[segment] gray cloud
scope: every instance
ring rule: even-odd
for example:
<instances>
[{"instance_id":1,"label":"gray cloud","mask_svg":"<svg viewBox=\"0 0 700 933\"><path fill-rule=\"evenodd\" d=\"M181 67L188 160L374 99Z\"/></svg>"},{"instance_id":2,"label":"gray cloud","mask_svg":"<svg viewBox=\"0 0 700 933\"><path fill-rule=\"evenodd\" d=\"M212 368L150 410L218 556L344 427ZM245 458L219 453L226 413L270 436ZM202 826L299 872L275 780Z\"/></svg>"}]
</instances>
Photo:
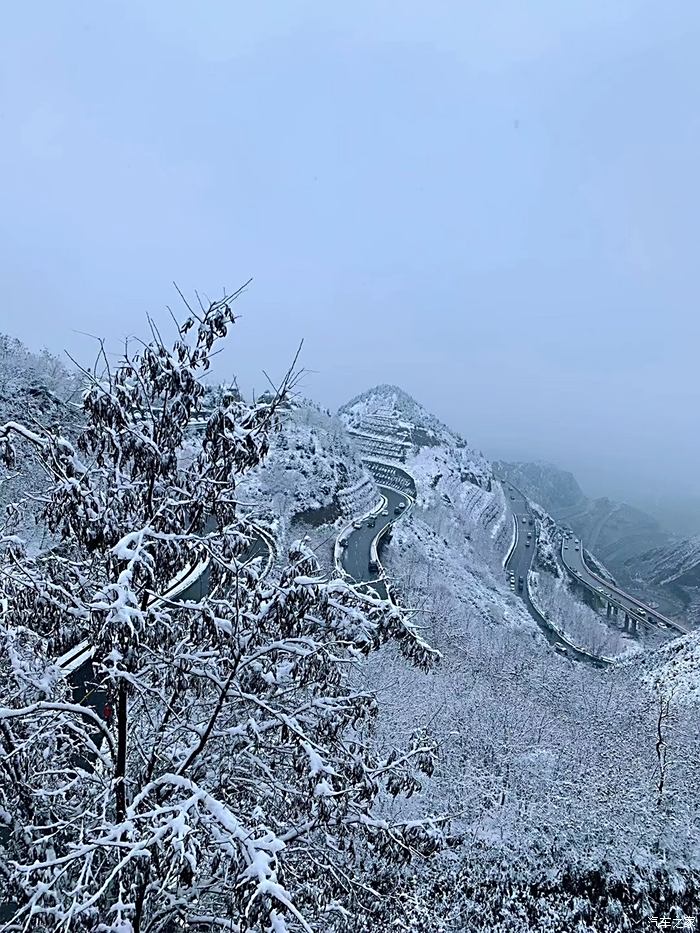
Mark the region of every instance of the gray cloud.
<instances>
[{"instance_id":1,"label":"gray cloud","mask_svg":"<svg viewBox=\"0 0 700 933\"><path fill-rule=\"evenodd\" d=\"M92 353L82 331L106 335L114 345L127 333L143 333L146 310L166 323L165 304L177 301L170 282L212 293L256 277L239 308L244 316L230 353L219 361L221 376L237 371L244 386L263 386L260 369L281 372L304 336L308 392L325 404L336 405L373 382L399 382L491 456L544 457L574 470L593 494L641 497L663 482L682 493L699 493L696 355L700 332L695 251L700 230L697 174L700 134L697 112L699 7L684 1L671 15L653 2L523 3L487 3L391 4L201 4L45 4L8 9L1 39L3 124L0 266L4 285L1 327L31 344Z\"/></svg>"}]
</instances>

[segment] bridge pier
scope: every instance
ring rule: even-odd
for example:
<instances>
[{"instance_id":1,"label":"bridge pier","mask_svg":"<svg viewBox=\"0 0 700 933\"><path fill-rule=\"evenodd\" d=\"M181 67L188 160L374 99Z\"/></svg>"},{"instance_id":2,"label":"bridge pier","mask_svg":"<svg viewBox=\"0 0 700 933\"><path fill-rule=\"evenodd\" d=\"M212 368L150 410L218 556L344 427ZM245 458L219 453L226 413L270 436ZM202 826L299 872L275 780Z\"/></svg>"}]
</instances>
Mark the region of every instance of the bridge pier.
<instances>
[{"instance_id":1,"label":"bridge pier","mask_svg":"<svg viewBox=\"0 0 700 933\"><path fill-rule=\"evenodd\" d=\"M624 619L623 629L625 632L629 631L629 624L630 620L629 616L627 612L625 612Z\"/></svg>"},{"instance_id":2,"label":"bridge pier","mask_svg":"<svg viewBox=\"0 0 700 933\"><path fill-rule=\"evenodd\" d=\"M638 623L636 618L634 617L630 617L631 619L631 631L634 636L638 633Z\"/></svg>"},{"instance_id":3,"label":"bridge pier","mask_svg":"<svg viewBox=\"0 0 700 933\"><path fill-rule=\"evenodd\" d=\"M609 619L611 616L612 609L612 605L608 602L607 604L606 611L606 617Z\"/></svg>"}]
</instances>

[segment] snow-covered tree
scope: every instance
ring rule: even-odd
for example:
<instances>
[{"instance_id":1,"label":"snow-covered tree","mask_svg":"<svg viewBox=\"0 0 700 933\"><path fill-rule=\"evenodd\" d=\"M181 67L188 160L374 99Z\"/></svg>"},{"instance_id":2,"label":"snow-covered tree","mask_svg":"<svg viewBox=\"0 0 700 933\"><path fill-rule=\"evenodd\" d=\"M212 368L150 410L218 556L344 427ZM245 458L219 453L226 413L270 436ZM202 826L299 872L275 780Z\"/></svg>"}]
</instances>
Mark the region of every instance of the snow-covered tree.
<instances>
[{"instance_id":1,"label":"snow-covered tree","mask_svg":"<svg viewBox=\"0 0 700 933\"><path fill-rule=\"evenodd\" d=\"M254 533L236 503L236 481L265 457L278 410L296 381L291 370L277 393L249 408L234 393L220 398L196 455L185 456L187 426L200 412L205 391L199 379L235 319L229 298L187 318L169 350L153 326L151 340L112 365L103 351L98 367L84 372L84 428L73 444L55 427L39 428L12 421L0 426L3 461L14 469L23 444L35 450L49 477L41 515L60 546L31 560L16 535L2 536L0 708L0 889L14 901L17 930L156 932L188 929L244 931L344 930L399 913L400 874L413 855L433 852L442 838L436 820L389 821L383 795L412 794L418 787L417 773L433 770L433 745L422 736L378 759L367 734L378 707L371 694L357 691L347 673L356 660L392 637L416 664L428 665L432 653L394 607L365 599L340 580L323 580L311 551L297 541L278 580L266 580L244 556ZM90 702L76 703L72 683L54 661L57 655L83 639L94 647L94 696L107 696L115 706L113 725ZM208 568L207 594L195 602L159 598L178 571L199 564Z\"/></svg>"}]
</instances>

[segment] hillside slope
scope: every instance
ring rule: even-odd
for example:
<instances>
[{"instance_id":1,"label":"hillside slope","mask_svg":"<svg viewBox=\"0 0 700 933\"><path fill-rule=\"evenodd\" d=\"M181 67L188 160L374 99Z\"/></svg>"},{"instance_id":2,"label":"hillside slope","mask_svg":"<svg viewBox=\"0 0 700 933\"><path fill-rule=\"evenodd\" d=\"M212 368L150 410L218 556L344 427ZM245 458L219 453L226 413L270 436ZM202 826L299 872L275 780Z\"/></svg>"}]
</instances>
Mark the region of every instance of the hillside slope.
<instances>
[{"instance_id":1,"label":"hillside slope","mask_svg":"<svg viewBox=\"0 0 700 933\"><path fill-rule=\"evenodd\" d=\"M598 933L644 928L652 917L695 913L700 892L700 736L697 729L698 649L694 635L601 672L553 652L517 594L510 591L501 566L511 540L508 505L490 464L461 438L396 387L380 387L358 397L334 418L307 401L287 410L266 462L236 488L242 506L273 528L280 551L296 537L307 535L328 574L333 573L332 544L342 524L377 500L377 488L361 457L396 459L416 481L416 504L389 534L381 559L404 607L427 641L441 653L440 663L429 671L409 666L396 647L388 643L367 659L357 655L356 686L376 697L380 711L376 726L363 738L389 759L418 732L437 738L439 765L408 800L387 796L382 803L387 814L410 821L425 814L448 815L451 846L434 861L418 862L400 899L409 905L412 933L552 933L559 930ZM349 851L347 867L375 887L390 890L390 879L377 877ZM564 613L569 594L562 582L559 607ZM362 933L385 933L367 926Z\"/></svg>"},{"instance_id":2,"label":"hillside slope","mask_svg":"<svg viewBox=\"0 0 700 933\"><path fill-rule=\"evenodd\" d=\"M417 458L420 453L432 448L452 451L461 476L465 480L490 491L493 477L490 463L479 453L470 448L464 438L444 424L398 386L380 385L361 393L339 409L339 413L361 453L368 456L384 456L407 463Z\"/></svg>"},{"instance_id":3,"label":"hillside slope","mask_svg":"<svg viewBox=\"0 0 700 933\"><path fill-rule=\"evenodd\" d=\"M604 673L561 657L550 648L519 598L508 590L502 571L503 546L484 518L504 507L489 465L466 447L450 447L449 436L427 419L432 444L402 446L401 461L416 479L417 501L408 521L397 524L382 558L404 605L417 608L416 619L426 640L441 651L441 665L427 673L406 668L395 650L387 647L364 666L361 685L376 692L384 711L377 739L389 748L423 728L438 736L442 750L440 767L413 803L402 804L399 814L409 820L428 802L433 811L453 813L453 832L462 845L417 875L413 890L415 931L523 933L573 929L588 933L636 928L673 906L690 915L700 890L697 856L700 851L700 806L694 788L700 777L700 742L695 725L697 710L686 704L676 709L664 739L679 753L659 792L657 745L658 712L673 648L618 663ZM409 421L406 432L422 428L420 407L390 390L374 389L343 411L363 452L373 452L368 439L381 436L379 416L394 437L391 419ZM479 465L477 484L463 474L464 458ZM559 609L578 606L562 585ZM684 667L693 667L691 649Z\"/></svg>"},{"instance_id":4,"label":"hillside slope","mask_svg":"<svg viewBox=\"0 0 700 933\"><path fill-rule=\"evenodd\" d=\"M0 424L14 420L31 425L58 425L69 437L78 429L81 417L79 405L80 381L58 359L46 351L34 353L16 339L0 333ZM32 449L26 449L14 469L3 473L0 482L0 507L4 514L7 503L21 503L21 510L12 514L9 530L18 532L33 546L39 546L41 542L35 540L36 531L34 517L40 505L35 497L44 489L45 478Z\"/></svg>"},{"instance_id":5,"label":"hillside slope","mask_svg":"<svg viewBox=\"0 0 700 933\"><path fill-rule=\"evenodd\" d=\"M663 531L656 519L637 508L605 498L593 499L586 497L572 474L546 463L511 463L499 461L494 464L495 472L512 482L531 498L541 503L559 523L569 526L585 543L587 550L595 554L612 572L620 584L629 588L670 615L683 615L694 623L700 620L700 536L688 539L679 539Z\"/></svg>"},{"instance_id":6,"label":"hillside slope","mask_svg":"<svg viewBox=\"0 0 700 933\"><path fill-rule=\"evenodd\" d=\"M310 400L301 400L284 413L280 431L273 437L269 453L262 465L250 474L241 486L241 496L253 510L253 514L269 525L274 532L278 547L282 553L294 539L306 535L315 547L322 565L330 572L333 566L331 558L335 537L339 529L349 518L365 512L380 499L375 482L357 455L341 420L335 416L329 416Z\"/></svg>"},{"instance_id":7,"label":"hillside slope","mask_svg":"<svg viewBox=\"0 0 700 933\"><path fill-rule=\"evenodd\" d=\"M668 543L670 539L653 517L634 507L605 498L591 499L584 494L572 473L543 462L511 462L498 461L493 465L497 473L512 482L531 498L541 504L558 522L568 524L577 535L585 540L588 548L593 551L622 578L626 574L625 561L652 548Z\"/></svg>"}]
</instances>

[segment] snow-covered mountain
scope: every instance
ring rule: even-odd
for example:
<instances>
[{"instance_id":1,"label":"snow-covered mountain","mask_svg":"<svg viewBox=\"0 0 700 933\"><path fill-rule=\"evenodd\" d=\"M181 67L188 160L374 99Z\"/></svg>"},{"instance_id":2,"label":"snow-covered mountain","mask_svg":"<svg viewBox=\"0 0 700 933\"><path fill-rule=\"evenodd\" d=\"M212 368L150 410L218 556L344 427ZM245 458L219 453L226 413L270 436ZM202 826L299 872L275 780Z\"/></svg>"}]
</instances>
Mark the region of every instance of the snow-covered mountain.
<instances>
[{"instance_id":1,"label":"snow-covered mountain","mask_svg":"<svg viewBox=\"0 0 700 933\"><path fill-rule=\"evenodd\" d=\"M588 548L593 552L622 579L627 579L627 561L653 548L668 544L671 537L661 529L656 519L637 508L605 498L591 499L585 495L572 473L543 462L510 462L498 461L493 465L496 473L518 486L528 497L540 503L558 522L567 524L580 537L584 539Z\"/></svg>"},{"instance_id":2,"label":"snow-covered mountain","mask_svg":"<svg viewBox=\"0 0 700 933\"><path fill-rule=\"evenodd\" d=\"M633 571L659 585L677 584L677 586L695 588L700 587L700 535L672 543L667 546L650 550L636 559Z\"/></svg>"},{"instance_id":3,"label":"snow-covered mountain","mask_svg":"<svg viewBox=\"0 0 700 933\"><path fill-rule=\"evenodd\" d=\"M485 489L491 489L493 472L490 464L483 455L470 448L464 438L444 424L398 386L381 385L370 389L352 399L338 411L362 453L369 456L388 456L406 463L416 461L421 453L433 448L451 451L451 460L458 465L460 477Z\"/></svg>"},{"instance_id":4,"label":"snow-covered mountain","mask_svg":"<svg viewBox=\"0 0 700 933\"><path fill-rule=\"evenodd\" d=\"M694 625L700 624L700 535L690 538L673 541L665 546L652 549L627 562L628 575L637 585L663 595L671 603L682 608L684 615Z\"/></svg>"},{"instance_id":5,"label":"snow-covered mountain","mask_svg":"<svg viewBox=\"0 0 700 933\"><path fill-rule=\"evenodd\" d=\"M580 508L583 512L588 504L588 500L572 473L558 468L546 462L509 462L496 460L493 464L495 472L520 488L529 496L543 503L552 514L569 509Z\"/></svg>"},{"instance_id":6,"label":"snow-covered mountain","mask_svg":"<svg viewBox=\"0 0 700 933\"><path fill-rule=\"evenodd\" d=\"M340 411L358 450L365 456L397 460L416 478L417 500L409 521L397 524L382 558L405 606L416 607L421 633L443 656L437 669L428 673L406 668L394 648L384 649L365 666L364 684L377 691L383 713L377 740L388 745L424 726L439 736L443 753L438 771L413 804L405 804L401 816L416 816L427 796L435 810L458 814L453 830L465 843L458 856L442 859L416 879L416 930L483 931L619 930L638 922L640 897L649 905L648 914L664 911L660 898L672 897L689 914L699 882L690 867L700 836L690 846L676 833L670 839L655 778L658 705L669 682L670 648L621 662L606 673L561 659L548 645L522 601L506 587L501 562L509 543L504 498L489 463L400 389L381 386L360 395ZM539 561L540 594L550 612L575 631L591 625L592 610L574 599L563 574ZM698 746L692 703L678 710L673 733L683 755L660 795L693 795L698 766L689 757ZM550 477L551 495L558 505L575 504L583 497L572 478ZM694 652L678 676L692 682ZM535 509L544 530L554 525L545 511ZM546 506L541 486L524 490ZM669 894L680 876L686 886L682 896ZM687 831L690 817L676 812Z\"/></svg>"},{"instance_id":7,"label":"snow-covered mountain","mask_svg":"<svg viewBox=\"0 0 700 933\"><path fill-rule=\"evenodd\" d=\"M375 504L379 496L374 480L363 464L341 420L326 413L310 400L301 400L284 412L279 432L274 436L269 453L262 465L248 475L241 488L243 498L254 506L255 513L268 522L274 529L279 548L284 551L293 538L306 534L315 540L326 542L317 554L329 569L335 530L350 517L362 514Z\"/></svg>"},{"instance_id":8,"label":"snow-covered mountain","mask_svg":"<svg viewBox=\"0 0 700 933\"><path fill-rule=\"evenodd\" d=\"M664 532L655 518L637 508L605 498L591 499L584 494L573 475L550 464L538 462L513 463L497 461L493 464L495 472L512 482L531 498L541 503L557 521L570 527L584 540L587 548L610 569L618 581L673 614L681 613L690 620L700 620L700 535L685 540Z\"/></svg>"},{"instance_id":9,"label":"snow-covered mountain","mask_svg":"<svg viewBox=\"0 0 700 933\"><path fill-rule=\"evenodd\" d=\"M327 575L333 574L332 543L349 518L362 514L378 499L378 490L365 461L375 459L401 464L416 480L416 501L408 516L392 527L381 560L409 617L441 658L431 670L410 666L392 642L360 662L355 673L358 689L376 697L380 713L365 739L386 760L423 732L435 738L440 748L437 768L408 799L387 795L382 804L386 815L408 823L427 814L449 814L452 847L436 859L420 863L402 897L410 906L413 933L524 933L574 929L586 933L638 928L671 905L690 916L700 892L700 810L696 790L700 774L700 738L696 730L699 657L696 635L676 639L662 649L629 656L603 673L553 652L524 603L506 582L502 563L512 541L512 522L496 469L461 437L396 386L379 386L351 400L335 417L304 400L286 410L267 459L236 486L241 505L271 528L281 553L297 537L306 536ZM563 625L589 626L592 610L576 601L556 560L552 520L547 512L534 507L544 544L537 567L542 604ZM529 477L523 468L513 481L550 512L590 506L570 474L559 477L540 465ZM371 870L348 853L348 870L375 885ZM673 570L672 557L660 551L649 560ZM659 756L659 728L669 752L670 769ZM687 573L694 561L690 549L680 563Z\"/></svg>"},{"instance_id":10,"label":"snow-covered mountain","mask_svg":"<svg viewBox=\"0 0 700 933\"><path fill-rule=\"evenodd\" d=\"M81 419L78 402L80 385L75 376L55 357L46 351L32 352L15 338L0 334L0 424L10 421L59 426L69 437L74 433ZM28 542L34 542L35 529L34 516L39 506L37 500L32 498L43 488L45 477L43 470L39 468L35 453L30 450L25 456L21 469L4 472L0 480L0 509L4 510L6 504L21 502L21 510L12 514L11 530L19 530Z\"/></svg>"}]
</instances>

